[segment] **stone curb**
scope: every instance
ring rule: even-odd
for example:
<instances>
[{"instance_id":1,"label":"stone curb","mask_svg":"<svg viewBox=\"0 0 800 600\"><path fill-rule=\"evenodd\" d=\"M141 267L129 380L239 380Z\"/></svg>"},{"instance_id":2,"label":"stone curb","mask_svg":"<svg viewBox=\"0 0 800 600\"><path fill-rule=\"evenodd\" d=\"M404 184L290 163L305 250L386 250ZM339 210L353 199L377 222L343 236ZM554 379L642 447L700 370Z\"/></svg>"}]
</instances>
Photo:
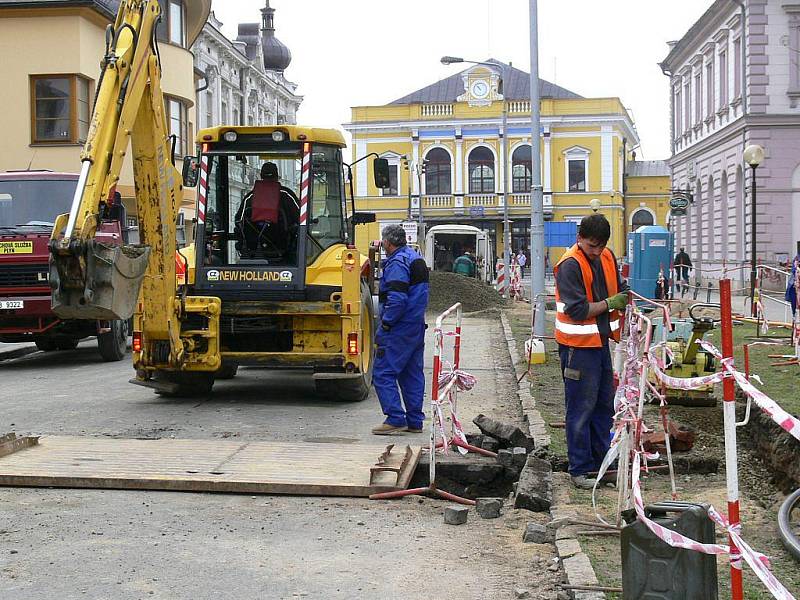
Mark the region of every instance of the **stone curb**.
<instances>
[{"instance_id":1,"label":"stone curb","mask_svg":"<svg viewBox=\"0 0 800 600\"><path fill-rule=\"evenodd\" d=\"M29 347L25 347L6 351L0 351L0 361L10 360L31 354L39 350L34 346Z\"/></svg>"},{"instance_id":2,"label":"stone curb","mask_svg":"<svg viewBox=\"0 0 800 600\"><path fill-rule=\"evenodd\" d=\"M546 424L536 406L536 402L524 380L524 360L519 354L507 316L502 311L501 320L516 380L521 382L517 385L517 393L523 415L524 427L528 429L528 433L534 440L536 448L549 446L551 441ZM574 536L575 526L562 526L555 531L555 543L557 552L562 564L569 585L592 586L599 585L595 572L587 555L583 552L579 540ZM550 511L552 520L577 517L578 513L569 504L569 476L564 473L553 473L554 503ZM573 591L571 596L576 600L602 600L607 597L603 592Z\"/></svg>"},{"instance_id":3,"label":"stone curb","mask_svg":"<svg viewBox=\"0 0 800 600\"><path fill-rule=\"evenodd\" d=\"M524 381L517 385L517 395L522 409L524 425L528 433L533 439L536 447L549 447L551 440L544 420L536 407L535 401ZM520 381L523 377L525 370L523 366L524 361L518 352L510 325L505 314L501 312L501 319L510 357L514 371L516 381Z\"/></svg>"}]
</instances>

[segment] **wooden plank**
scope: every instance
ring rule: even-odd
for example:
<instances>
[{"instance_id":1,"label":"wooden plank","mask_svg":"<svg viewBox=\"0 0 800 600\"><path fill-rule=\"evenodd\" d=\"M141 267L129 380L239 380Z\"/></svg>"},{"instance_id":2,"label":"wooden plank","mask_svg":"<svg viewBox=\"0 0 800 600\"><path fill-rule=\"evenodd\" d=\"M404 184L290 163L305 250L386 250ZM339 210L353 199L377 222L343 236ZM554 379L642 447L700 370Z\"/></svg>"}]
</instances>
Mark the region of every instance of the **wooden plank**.
<instances>
[{"instance_id":1,"label":"wooden plank","mask_svg":"<svg viewBox=\"0 0 800 600\"><path fill-rule=\"evenodd\" d=\"M51 436L39 438L39 446L0 459L0 486L60 487L192 491L344 496L363 496L407 487L419 460L421 448L411 448L410 457L398 476L390 472L376 474L370 486L370 470L385 455L382 464L400 467L409 446L397 445L387 453L387 446L313 443L246 442L223 440L180 440L170 439L148 440Z\"/></svg>"}]
</instances>

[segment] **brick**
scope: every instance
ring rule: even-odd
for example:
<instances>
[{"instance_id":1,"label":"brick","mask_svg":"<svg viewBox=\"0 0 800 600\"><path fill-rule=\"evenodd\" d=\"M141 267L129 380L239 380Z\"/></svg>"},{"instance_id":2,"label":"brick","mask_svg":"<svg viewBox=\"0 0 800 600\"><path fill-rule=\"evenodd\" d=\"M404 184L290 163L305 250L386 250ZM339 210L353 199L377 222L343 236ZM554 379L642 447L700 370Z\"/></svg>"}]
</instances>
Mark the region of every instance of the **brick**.
<instances>
[{"instance_id":1,"label":"brick","mask_svg":"<svg viewBox=\"0 0 800 600\"><path fill-rule=\"evenodd\" d=\"M481 518L487 519L491 519L500 517L503 504L503 499L499 498L478 498L476 501L476 511Z\"/></svg>"},{"instance_id":2,"label":"brick","mask_svg":"<svg viewBox=\"0 0 800 600\"><path fill-rule=\"evenodd\" d=\"M514 504L515 508L523 508L537 512L546 511L550 509L553 497L552 468L549 462L531 455L530 454L520 476Z\"/></svg>"},{"instance_id":3,"label":"brick","mask_svg":"<svg viewBox=\"0 0 800 600\"><path fill-rule=\"evenodd\" d=\"M469 511L469 508L465 506L454 506L445 508L444 515L444 520L445 524L456 525L466 524Z\"/></svg>"},{"instance_id":4,"label":"brick","mask_svg":"<svg viewBox=\"0 0 800 600\"><path fill-rule=\"evenodd\" d=\"M473 419L473 423L479 428L484 435L488 435L498 440L502 447L522 447L531 452L534 448L534 443L520 428L514 425L500 422L481 414Z\"/></svg>"},{"instance_id":5,"label":"brick","mask_svg":"<svg viewBox=\"0 0 800 600\"><path fill-rule=\"evenodd\" d=\"M532 543L543 544L547 543L551 540L551 536L546 526L531 522L527 524L526 528L523 534L523 543Z\"/></svg>"}]
</instances>

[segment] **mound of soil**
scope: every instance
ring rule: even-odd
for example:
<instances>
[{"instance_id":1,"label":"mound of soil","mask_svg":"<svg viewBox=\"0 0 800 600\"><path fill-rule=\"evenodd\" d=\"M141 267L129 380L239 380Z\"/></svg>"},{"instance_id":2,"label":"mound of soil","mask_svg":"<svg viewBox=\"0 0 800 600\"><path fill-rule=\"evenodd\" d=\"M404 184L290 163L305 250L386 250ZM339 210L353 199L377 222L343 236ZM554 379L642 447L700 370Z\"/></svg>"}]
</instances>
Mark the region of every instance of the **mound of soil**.
<instances>
[{"instance_id":1,"label":"mound of soil","mask_svg":"<svg viewBox=\"0 0 800 600\"><path fill-rule=\"evenodd\" d=\"M430 292L428 309L439 314L456 303L460 302L465 313L474 312L486 309L506 307L507 303L492 287L475 279L452 273L430 271Z\"/></svg>"}]
</instances>

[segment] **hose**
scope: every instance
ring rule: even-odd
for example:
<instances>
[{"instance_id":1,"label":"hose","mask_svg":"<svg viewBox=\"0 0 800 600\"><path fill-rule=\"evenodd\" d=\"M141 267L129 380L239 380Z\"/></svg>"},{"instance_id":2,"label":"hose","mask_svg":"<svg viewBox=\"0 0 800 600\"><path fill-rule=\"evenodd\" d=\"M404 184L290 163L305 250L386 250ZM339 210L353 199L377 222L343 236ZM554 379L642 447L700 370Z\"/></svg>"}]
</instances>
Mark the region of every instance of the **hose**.
<instances>
[{"instance_id":1,"label":"hose","mask_svg":"<svg viewBox=\"0 0 800 600\"><path fill-rule=\"evenodd\" d=\"M800 560L800 538L792 531L791 518L791 514L795 507L800 508L800 488L787 497L783 503L778 513L778 528L781 539L784 545L796 560Z\"/></svg>"}]
</instances>

